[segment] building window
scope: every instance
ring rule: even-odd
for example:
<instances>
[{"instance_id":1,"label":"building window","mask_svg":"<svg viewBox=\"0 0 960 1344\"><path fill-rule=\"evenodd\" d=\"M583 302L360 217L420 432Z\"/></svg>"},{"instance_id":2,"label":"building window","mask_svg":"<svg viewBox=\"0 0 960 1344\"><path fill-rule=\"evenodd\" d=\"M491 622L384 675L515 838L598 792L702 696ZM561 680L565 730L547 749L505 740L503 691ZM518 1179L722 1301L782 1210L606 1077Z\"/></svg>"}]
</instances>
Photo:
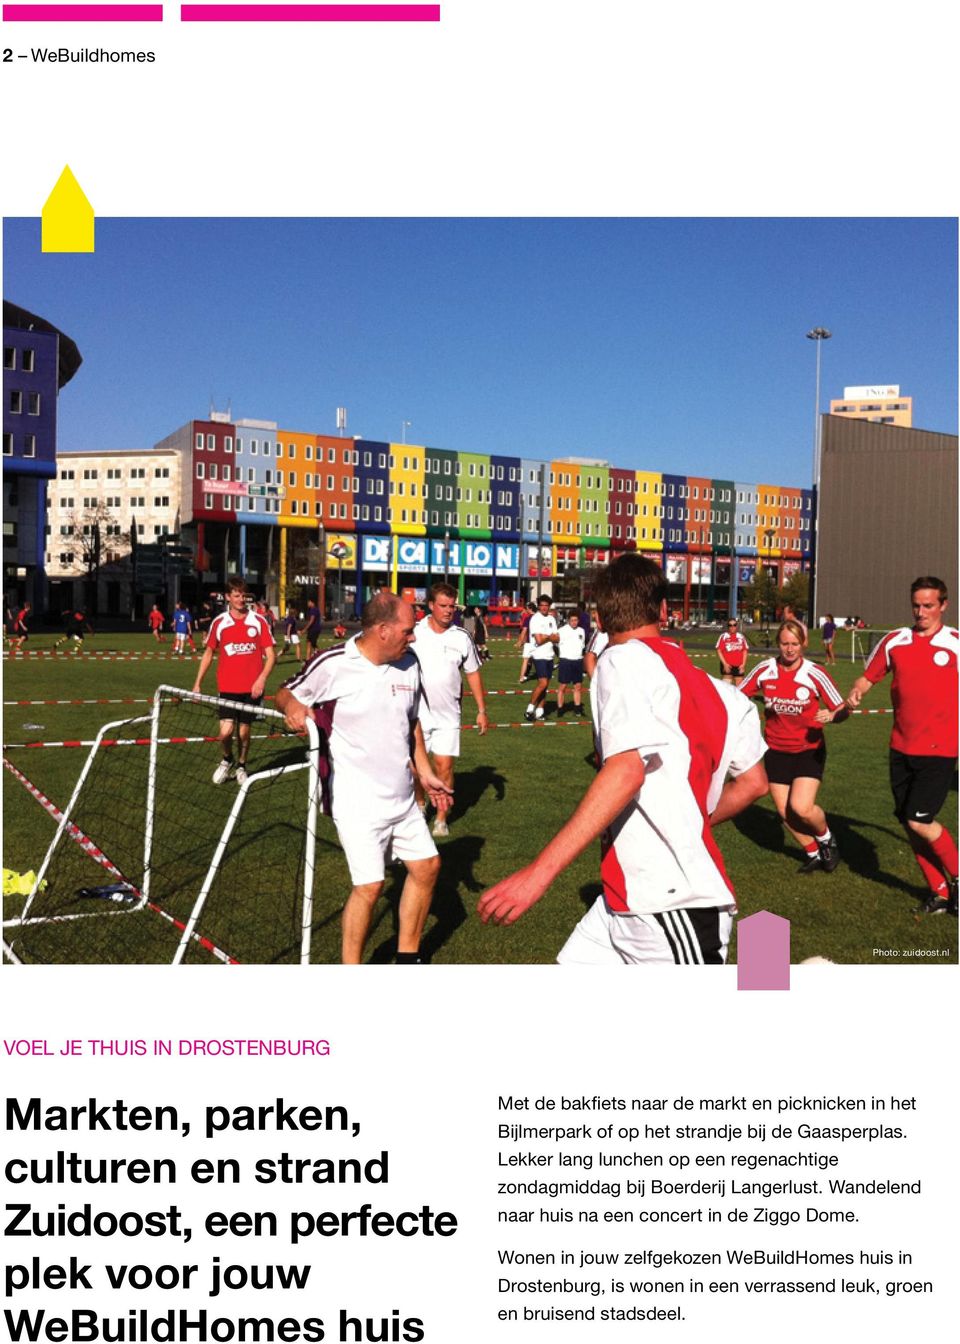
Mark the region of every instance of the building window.
<instances>
[{"instance_id":1,"label":"building window","mask_svg":"<svg viewBox=\"0 0 960 1344\"><path fill-rule=\"evenodd\" d=\"M4 432L3 437L3 456L12 456L13 450L13 434Z\"/></svg>"},{"instance_id":2,"label":"building window","mask_svg":"<svg viewBox=\"0 0 960 1344\"><path fill-rule=\"evenodd\" d=\"M165 507L169 507L169 496L163 495L165 496L154 496L154 508Z\"/></svg>"},{"instance_id":3,"label":"building window","mask_svg":"<svg viewBox=\"0 0 960 1344\"><path fill-rule=\"evenodd\" d=\"M205 464L199 461L196 465L196 479L203 479L205 471Z\"/></svg>"},{"instance_id":4,"label":"building window","mask_svg":"<svg viewBox=\"0 0 960 1344\"><path fill-rule=\"evenodd\" d=\"M23 456L29 458L34 458L36 455L36 436L33 434L27 434L24 438L24 443Z\"/></svg>"},{"instance_id":5,"label":"building window","mask_svg":"<svg viewBox=\"0 0 960 1344\"><path fill-rule=\"evenodd\" d=\"M233 454L233 440L231 436L226 436L223 442L224 452Z\"/></svg>"},{"instance_id":6,"label":"building window","mask_svg":"<svg viewBox=\"0 0 960 1344\"><path fill-rule=\"evenodd\" d=\"M12 390L10 394L10 414L22 414L22 392L18 390Z\"/></svg>"},{"instance_id":7,"label":"building window","mask_svg":"<svg viewBox=\"0 0 960 1344\"><path fill-rule=\"evenodd\" d=\"M204 508L207 510L213 510L213 494L204 494Z\"/></svg>"}]
</instances>

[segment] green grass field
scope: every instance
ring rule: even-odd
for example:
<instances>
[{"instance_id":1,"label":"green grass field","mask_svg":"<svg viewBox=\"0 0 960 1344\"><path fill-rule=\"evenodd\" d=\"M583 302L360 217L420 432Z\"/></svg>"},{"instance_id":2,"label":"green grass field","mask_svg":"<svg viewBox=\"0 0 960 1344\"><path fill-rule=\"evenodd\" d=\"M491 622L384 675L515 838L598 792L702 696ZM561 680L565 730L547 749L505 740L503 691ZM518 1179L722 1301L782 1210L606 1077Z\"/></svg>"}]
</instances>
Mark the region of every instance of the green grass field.
<instances>
[{"instance_id":1,"label":"green grass field","mask_svg":"<svg viewBox=\"0 0 960 1344\"><path fill-rule=\"evenodd\" d=\"M591 779L592 738L588 727L569 720L519 727L528 696L517 684L520 660L511 643L494 639L484 676L490 695L491 733L482 739L475 731L464 732L450 838L440 841L443 868L425 938L425 952L434 963L549 963L597 890L598 854L594 845L554 886L545 899L512 928L484 927L474 914L477 898L485 888L529 861L568 816ZM957 960L957 922L950 917L922 917L917 910L924 891L909 847L892 815L886 771L891 716L873 712L827 730L829 765L820 796L839 841L843 862L833 875L798 876L799 852L766 799L717 832L743 915L765 908L791 920L793 961L816 955L844 963L944 965ZM21 744L91 738L103 723L148 712L148 703L25 703L61 700L88 702L110 697L146 702L158 684L192 685L195 663L169 657L170 641L162 646L163 657L106 658L107 653L156 655L158 648L147 635L98 635L80 656L7 658L4 663L4 737L6 758L58 806L65 806L87 753L81 748L35 748ZM297 961L297 902L265 846L260 910L209 912L214 928L199 928L241 961ZM43 955L60 963L97 957L96 942L113 938L120 922L137 929L123 960L168 961L175 943L163 918L145 911L126 920L83 920L94 953L77 958L77 925L50 928ZM4 771L4 866L19 872L38 868L54 831L54 822L16 778ZM350 880L330 820L323 819L318 850L312 961L338 960L338 914ZM402 877L394 870L367 949L371 962L391 961L395 944L395 907ZM713 672L715 631L683 638L687 651ZM216 789L184 801L185 815L208 815ZM833 669L842 691L850 687L860 667L846 660ZM216 745L169 748L203 752L202 769L212 772L218 757ZM885 684L866 700L869 710L885 710L890 704ZM273 673L268 695L295 669L290 659ZM31 638L30 651L51 649L54 635ZM956 821L956 792L941 815L949 826ZM186 959L195 963L217 964L196 946ZM6 897L4 915L18 914L23 898ZM123 777L112 802L124 809ZM472 701L465 699L465 724L473 723ZM111 753L145 753L145 747L122 747Z\"/></svg>"}]
</instances>

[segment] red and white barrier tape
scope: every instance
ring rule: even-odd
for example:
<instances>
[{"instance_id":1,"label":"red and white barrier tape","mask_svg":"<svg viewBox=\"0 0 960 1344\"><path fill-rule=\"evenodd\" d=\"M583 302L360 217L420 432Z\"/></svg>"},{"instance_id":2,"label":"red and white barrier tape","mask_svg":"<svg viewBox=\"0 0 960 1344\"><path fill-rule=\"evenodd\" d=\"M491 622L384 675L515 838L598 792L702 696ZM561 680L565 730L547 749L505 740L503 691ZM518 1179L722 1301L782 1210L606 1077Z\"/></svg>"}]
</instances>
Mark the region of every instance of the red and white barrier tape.
<instances>
[{"instance_id":1,"label":"red and white barrier tape","mask_svg":"<svg viewBox=\"0 0 960 1344\"><path fill-rule=\"evenodd\" d=\"M64 830L91 857L113 875L130 886L139 899L141 895L97 846L74 823L68 822ZM3 765L25 788L59 825L64 815L49 798L45 795L20 771L4 757ZM223 963L233 965L239 963L202 935L193 932L190 938ZM145 908L163 918L181 933L185 931L185 925L159 906L148 900Z\"/></svg>"}]
</instances>

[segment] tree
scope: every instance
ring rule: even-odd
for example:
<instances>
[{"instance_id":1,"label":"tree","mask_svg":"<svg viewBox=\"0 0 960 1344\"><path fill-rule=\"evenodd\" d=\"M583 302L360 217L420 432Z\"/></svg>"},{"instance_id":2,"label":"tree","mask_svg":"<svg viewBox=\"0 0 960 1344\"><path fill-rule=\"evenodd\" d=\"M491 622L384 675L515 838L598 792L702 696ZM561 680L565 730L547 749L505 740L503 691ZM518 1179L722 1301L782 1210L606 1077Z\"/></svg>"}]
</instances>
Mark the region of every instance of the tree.
<instances>
[{"instance_id":1,"label":"tree","mask_svg":"<svg viewBox=\"0 0 960 1344\"><path fill-rule=\"evenodd\" d=\"M797 612L803 614L807 612L809 597L809 573L802 571L795 571L786 581L776 594L780 606L789 605Z\"/></svg>"},{"instance_id":2,"label":"tree","mask_svg":"<svg viewBox=\"0 0 960 1344\"><path fill-rule=\"evenodd\" d=\"M98 578L102 563L115 563L130 551L130 540L115 515L101 500L93 507L73 510L66 516L71 530L68 546L63 538L61 554L71 556L72 562L85 571L88 605L95 610Z\"/></svg>"},{"instance_id":3,"label":"tree","mask_svg":"<svg viewBox=\"0 0 960 1344\"><path fill-rule=\"evenodd\" d=\"M763 568L762 564L758 562L753 578L743 587L743 604L751 613L759 613L761 619L765 622L775 613L778 597L778 593L772 574Z\"/></svg>"}]
</instances>

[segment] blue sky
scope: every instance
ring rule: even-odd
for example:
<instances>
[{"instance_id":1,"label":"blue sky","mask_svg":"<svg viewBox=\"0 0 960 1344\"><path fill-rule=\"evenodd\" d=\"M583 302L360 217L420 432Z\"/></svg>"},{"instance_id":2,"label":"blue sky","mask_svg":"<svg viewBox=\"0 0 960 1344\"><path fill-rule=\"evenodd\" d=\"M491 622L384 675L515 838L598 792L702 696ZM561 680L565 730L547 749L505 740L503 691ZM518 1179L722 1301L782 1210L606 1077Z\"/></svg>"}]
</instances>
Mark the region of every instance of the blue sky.
<instances>
[{"instance_id":1,"label":"blue sky","mask_svg":"<svg viewBox=\"0 0 960 1344\"><path fill-rule=\"evenodd\" d=\"M804 333L820 324L834 333L823 349L822 408L847 385L896 382L913 399L915 427L957 433L957 232L952 220L120 220L98 219L94 255L42 255L38 219L4 222L4 296L53 321L77 341L85 363L60 398L60 449L143 448L214 406L242 416L277 420L282 428L335 434L335 408L348 407L348 433L398 442L408 420L407 441L438 447L541 457L591 456L625 467L801 484L809 481L814 412L815 346Z\"/></svg>"}]
</instances>

